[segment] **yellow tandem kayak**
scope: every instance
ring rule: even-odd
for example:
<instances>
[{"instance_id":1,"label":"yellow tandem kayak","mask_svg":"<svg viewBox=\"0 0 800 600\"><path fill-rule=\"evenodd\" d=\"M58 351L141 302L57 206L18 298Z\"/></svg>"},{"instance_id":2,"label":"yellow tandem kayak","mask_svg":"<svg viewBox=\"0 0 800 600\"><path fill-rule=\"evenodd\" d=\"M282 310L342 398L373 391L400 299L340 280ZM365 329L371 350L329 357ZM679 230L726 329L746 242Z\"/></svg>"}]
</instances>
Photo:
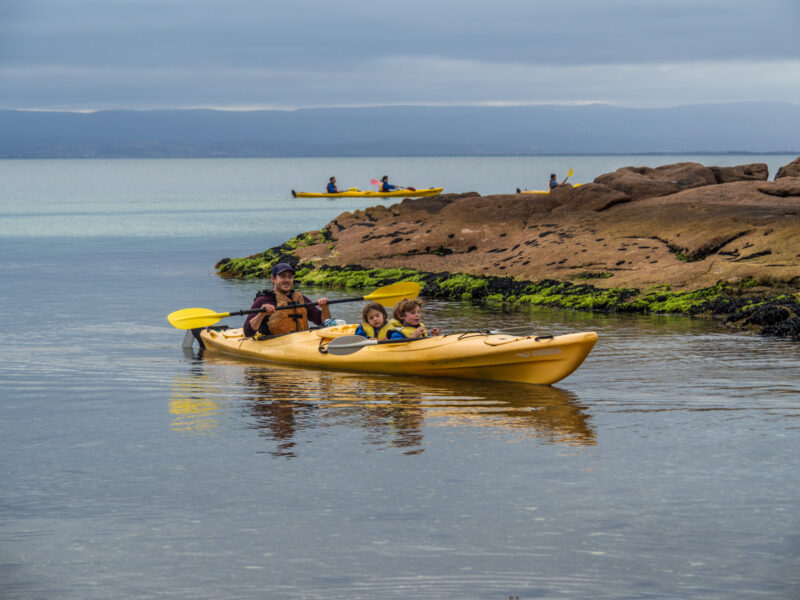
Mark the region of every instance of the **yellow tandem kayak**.
<instances>
[{"instance_id":1,"label":"yellow tandem kayak","mask_svg":"<svg viewBox=\"0 0 800 600\"><path fill-rule=\"evenodd\" d=\"M399 189L388 192L382 192L367 190L359 190L356 188L351 188L347 190L337 193L330 193L298 192L291 190L293 197L298 198L328 198L351 197L421 197L434 196L440 194L444 188L433 188L410 190L412 189Z\"/></svg>"},{"instance_id":2,"label":"yellow tandem kayak","mask_svg":"<svg viewBox=\"0 0 800 600\"><path fill-rule=\"evenodd\" d=\"M519 336L487 332L478 332L444 335L409 341L405 340L388 342L363 341L373 345L349 344L349 340L362 339L352 335L358 325L350 324L299 332L258 340L244 337L242 329L224 329L206 328L198 331L198 338L206 349L234 356L301 366L393 374L431 376L518 382L534 384L552 384L566 377L580 366L597 341L597 333L586 332L555 336ZM330 352L326 348L332 341L345 336L350 337L341 340L345 354Z\"/></svg>"}]
</instances>

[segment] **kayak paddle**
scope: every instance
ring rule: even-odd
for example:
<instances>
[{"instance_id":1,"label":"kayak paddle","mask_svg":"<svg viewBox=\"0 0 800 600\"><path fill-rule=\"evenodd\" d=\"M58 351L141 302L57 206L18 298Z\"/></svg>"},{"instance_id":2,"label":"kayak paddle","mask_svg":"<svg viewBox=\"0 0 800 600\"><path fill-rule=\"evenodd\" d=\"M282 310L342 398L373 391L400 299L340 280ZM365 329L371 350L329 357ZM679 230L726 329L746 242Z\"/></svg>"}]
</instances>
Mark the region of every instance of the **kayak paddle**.
<instances>
[{"instance_id":1,"label":"kayak paddle","mask_svg":"<svg viewBox=\"0 0 800 600\"><path fill-rule=\"evenodd\" d=\"M412 191L416 191L416 188L408 186L397 186L398 191L399 190L403 189ZM370 181L372 185L380 185L382 182L376 179L371 179Z\"/></svg>"},{"instance_id":2,"label":"kayak paddle","mask_svg":"<svg viewBox=\"0 0 800 600\"><path fill-rule=\"evenodd\" d=\"M562 182L562 186L567 180L567 179L573 175L573 169L570 169L567 175Z\"/></svg>"},{"instance_id":3,"label":"kayak paddle","mask_svg":"<svg viewBox=\"0 0 800 600\"><path fill-rule=\"evenodd\" d=\"M385 344L400 343L414 341L426 338L420 338L388 339L383 340L369 339L359 335L348 335L334 338L326 347L328 353L335 355L348 355L356 352L364 347L381 344ZM487 333L493 335L507 335L517 337L528 337L535 334L535 329L531 326L522 326L503 329L474 333Z\"/></svg>"},{"instance_id":4,"label":"kayak paddle","mask_svg":"<svg viewBox=\"0 0 800 600\"><path fill-rule=\"evenodd\" d=\"M220 313L204 308L187 308L170 313L167 318L170 323L177 329L193 329L211 326L227 316L238 316L263 312L263 308L252 309ZM421 285L417 282L410 281L406 282L399 282L382 287L365 296L329 300L327 304L332 304L365 300L378 302L384 306L392 306L404 299L415 299L419 294ZM310 303L292 304L277 307L277 309L289 309L301 307L315 306L319 302L308 302Z\"/></svg>"}]
</instances>

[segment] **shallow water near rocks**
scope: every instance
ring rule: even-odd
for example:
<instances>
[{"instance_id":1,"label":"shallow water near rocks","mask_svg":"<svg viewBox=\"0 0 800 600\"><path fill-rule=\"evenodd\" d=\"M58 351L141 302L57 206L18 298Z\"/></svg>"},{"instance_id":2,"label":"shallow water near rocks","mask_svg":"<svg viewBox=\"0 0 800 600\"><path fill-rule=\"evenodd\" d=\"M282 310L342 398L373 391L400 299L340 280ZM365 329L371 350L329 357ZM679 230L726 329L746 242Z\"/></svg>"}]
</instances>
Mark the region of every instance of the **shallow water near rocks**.
<instances>
[{"instance_id":1,"label":"shallow water near rocks","mask_svg":"<svg viewBox=\"0 0 800 600\"><path fill-rule=\"evenodd\" d=\"M523 169L587 172L600 156L529 159L372 159L276 161L0 161L1 306L9 321L0 355L0 477L0 584L7 598L510 598L795 598L800 585L800 519L797 508L800 419L800 344L729 331L715 321L663 316L617 316L540 309L516 310L428 300L424 320L450 331L532 323L544 333L598 331L599 342L582 367L555 387L389 376L285 367L180 349L183 334L166 323L167 312L197 305L223 311L247 308L264 281L222 281L212 270L217 259L255 253L373 201L299 203L285 197L292 177L396 173L410 178L422 164L445 183L469 176L491 193ZM612 165L678 162L686 157L604 157ZM355 322L360 304L337 304L334 316ZM352 297L346 290L302 290L311 296ZM721 159L702 157L703 164L723 164ZM754 161L732 156L728 165Z\"/></svg>"}]
</instances>

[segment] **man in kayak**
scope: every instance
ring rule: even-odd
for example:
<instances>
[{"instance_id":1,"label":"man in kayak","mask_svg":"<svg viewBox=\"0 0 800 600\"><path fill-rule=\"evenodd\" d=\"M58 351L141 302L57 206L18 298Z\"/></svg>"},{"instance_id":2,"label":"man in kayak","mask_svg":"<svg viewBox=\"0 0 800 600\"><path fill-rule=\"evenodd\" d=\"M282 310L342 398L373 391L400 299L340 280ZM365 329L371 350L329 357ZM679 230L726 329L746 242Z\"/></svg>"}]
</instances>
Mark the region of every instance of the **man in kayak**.
<instances>
[{"instance_id":1,"label":"man in kayak","mask_svg":"<svg viewBox=\"0 0 800 600\"><path fill-rule=\"evenodd\" d=\"M330 177L329 182L327 185L327 193L340 193L336 184L336 178L334 177Z\"/></svg>"},{"instance_id":2,"label":"man in kayak","mask_svg":"<svg viewBox=\"0 0 800 600\"><path fill-rule=\"evenodd\" d=\"M572 173L571 169L567 177L562 182L558 182L557 178L555 173L551 173L550 177L549 186L549 192L558 187L572 187L572 185L566 183L566 180Z\"/></svg>"},{"instance_id":3,"label":"man in kayak","mask_svg":"<svg viewBox=\"0 0 800 600\"><path fill-rule=\"evenodd\" d=\"M300 307L278 310L276 307L292 304L300 304L313 302L311 300L293 289L294 283L294 269L288 263L278 263L272 268L271 279L273 286L273 291L264 290L258 293L250 309L263 308L263 312L248 315L243 326L244 336L253 337L257 334L266 335L276 335L307 330L310 322L320 325L331 316L327 298L320 298L317 302L318 306Z\"/></svg>"},{"instance_id":4,"label":"man in kayak","mask_svg":"<svg viewBox=\"0 0 800 600\"><path fill-rule=\"evenodd\" d=\"M381 184L380 191L383 192L389 192L399 188L398 187L388 182L388 176L384 175L381 180Z\"/></svg>"}]
</instances>

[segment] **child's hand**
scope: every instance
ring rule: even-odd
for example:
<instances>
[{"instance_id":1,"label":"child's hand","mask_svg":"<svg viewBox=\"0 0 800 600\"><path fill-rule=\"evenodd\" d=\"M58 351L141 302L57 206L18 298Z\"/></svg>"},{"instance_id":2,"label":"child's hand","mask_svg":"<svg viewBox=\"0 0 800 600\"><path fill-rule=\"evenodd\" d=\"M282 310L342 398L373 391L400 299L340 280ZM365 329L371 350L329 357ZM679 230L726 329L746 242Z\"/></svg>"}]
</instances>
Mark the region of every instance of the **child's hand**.
<instances>
[{"instance_id":1,"label":"child's hand","mask_svg":"<svg viewBox=\"0 0 800 600\"><path fill-rule=\"evenodd\" d=\"M437 336L441 334L441 329L437 327L433 327L430 331L431 336Z\"/></svg>"},{"instance_id":2,"label":"child's hand","mask_svg":"<svg viewBox=\"0 0 800 600\"><path fill-rule=\"evenodd\" d=\"M424 327L420 326L416 328L412 337L414 338L418 338L424 335L425 331Z\"/></svg>"}]
</instances>

